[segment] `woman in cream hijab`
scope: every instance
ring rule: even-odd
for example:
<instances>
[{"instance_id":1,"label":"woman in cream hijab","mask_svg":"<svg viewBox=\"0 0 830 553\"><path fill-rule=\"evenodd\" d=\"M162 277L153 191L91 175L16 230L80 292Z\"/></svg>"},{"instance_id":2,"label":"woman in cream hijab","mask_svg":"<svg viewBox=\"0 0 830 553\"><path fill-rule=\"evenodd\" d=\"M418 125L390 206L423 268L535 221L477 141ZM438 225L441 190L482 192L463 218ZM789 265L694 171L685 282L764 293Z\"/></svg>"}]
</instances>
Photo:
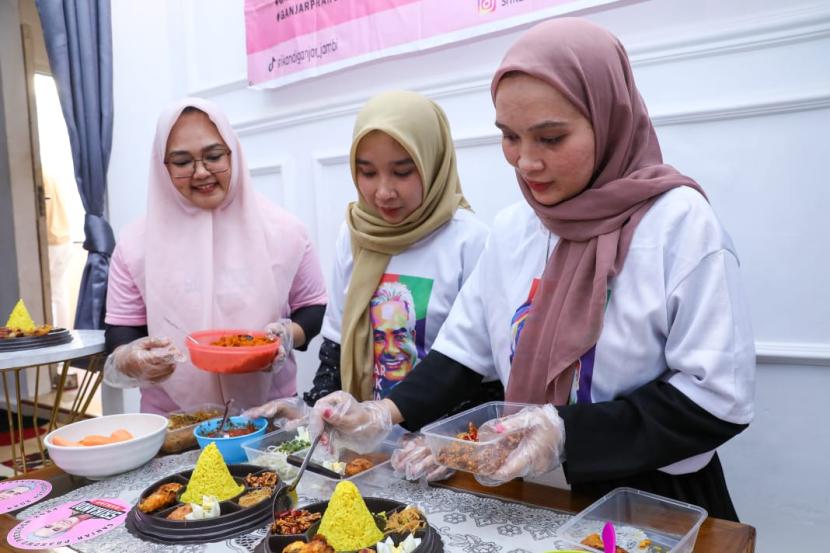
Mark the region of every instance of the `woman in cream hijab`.
<instances>
[{"instance_id":1,"label":"woman in cream hijab","mask_svg":"<svg viewBox=\"0 0 830 553\"><path fill-rule=\"evenodd\" d=\"M381 399L427 354L461 287L474 267L488 235L485 226L475 217L463 195L456 166L455 152L446 115L438 105L417 93L393 90L370 98L356 119L350 155L351 172L359 199L349 205L337 242L332 285L322 332L321 363L312 390L303 396L309 405L328 393L341 389L360 399ZM263 415L285 414L285 404L272 404L248 414ZM479 397L502 397L500 382ZM459 402L469 399L459 394Z\"/></svg>"}]
</instances>

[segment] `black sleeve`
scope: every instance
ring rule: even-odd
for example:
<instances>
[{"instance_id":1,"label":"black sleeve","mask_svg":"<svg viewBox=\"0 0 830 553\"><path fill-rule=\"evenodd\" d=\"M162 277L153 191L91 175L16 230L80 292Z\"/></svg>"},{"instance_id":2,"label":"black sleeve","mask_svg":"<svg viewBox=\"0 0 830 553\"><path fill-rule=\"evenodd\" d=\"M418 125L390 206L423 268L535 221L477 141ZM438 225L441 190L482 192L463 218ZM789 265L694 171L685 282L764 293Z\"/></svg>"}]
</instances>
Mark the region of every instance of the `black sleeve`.
<instances>
[{"instance_id":1,"label":"black sleeve","mask_svg":"<svg viewBox=\"0 0 830 553\"><path fill-rule=\"evenodd\" d=\"M312 305L300 308L291 313L290 317L292 321L301 327L305 335L305 344L294 348L300 351L306 351L311 340L319 334L325 313L326 305Z\"/></svg>"},{"instance_id":2,"label":"black sleeve","mask_svg":"<svg viewBox=\"0 0 830 553\"><path fill-rule=\"evenodd\" d=\"M669 383L656 380L616 400L591 404L576 404L560 407L558 411L565 424L565 471L571 484L616 479L651 471L689 457L715 449L748 426L724 421L706 411Z\"/></svg>"},{"instance_id":3,"label":"black sleeve","mask_svg":"<svg viewBox=\"0 0 830 553\"><path fill-rule=\"evenodd\" d=\"M303 393L303 399L308 405L312 406L321 398L333 392L341 389L340 366L340 344L324 338L321 346L319 352L320 365L313 380L313 387L307 392Z\"/></svg>"},{"instance_id":4,"label":"black sleeve","mask_svg":"<svg viewBox=\"0 0 830 553\"><path fill-rule=\"evenodd\" d=\"M106 351L108 355L119 346L129 343L137 339L148 336L148 329L146 325L140 326L119 326L105 325L105 341Z\"/></svg>"},{"instance_id":5,"label":"black sleeve","mask_svg":"<svg viewBox=\"0 0 830 553\"><path fill-rule=\"evenodd\" d=\"M431 350L404 379L391 390L387 398L394 402L405 419L401 425L411 431L416 431L423 426L444 416L459 404L480 392L483 376L435 350Z\"/></svg>"}]
</instances>

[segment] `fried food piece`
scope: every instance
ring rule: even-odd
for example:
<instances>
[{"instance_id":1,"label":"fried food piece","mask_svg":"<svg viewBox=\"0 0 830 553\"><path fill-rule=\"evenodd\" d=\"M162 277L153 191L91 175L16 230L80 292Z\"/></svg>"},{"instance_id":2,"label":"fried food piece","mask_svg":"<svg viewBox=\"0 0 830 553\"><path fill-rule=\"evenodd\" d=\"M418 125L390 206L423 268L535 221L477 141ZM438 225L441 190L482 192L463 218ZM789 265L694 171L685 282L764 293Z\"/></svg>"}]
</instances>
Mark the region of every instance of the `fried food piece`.
<instances>
[{"instance_id":1,"label":"fried food piece","mask_svg":"<svg viewBox=\"0 0 830 553\"><path fill-rule=\"evenodd\" d=\"M182 521L186 520L186 515L191 514L193 510L191 504L184 504L177 508L165 517L169 520L178 521Z\"/></svg>"},{"instance_id":2,"label":"fried food piece","mask_svg":"<svg viewBox=\"0 0 830 553\"><path fill-rule=\"evenodd\" d=\"M169 506L176 502L178 492L184 488L183 484L173 482L161 485L158 489L141 501L139 505L139 510L145 513L150 513Z\"/></svg>"},{"instance_id":3,"label":"fried food piece","mask_svg":"<svg viewBox=\"0 0 830 553\"><path fill-rule=\"evenodd\" d=\"M316 521L321 519L321 513L312 513L303 509L285 511L278 514L275 521L271 527L272 534L283 535L301 534L308 530Z\"/></svg>"},{"instance_id":4,"label":"fried food piece","mask_svg":"<svg viewBox=\"0 0 830 553\"><path fill-rule=\"evenodd\" d=\"M594 533L587 536L580 543L584 545L598 549L604 549L604 545L600 535L596 533ZM615 546L615 553L628 553L628 551L618 546Z\"/></svg>"},{"instance_id":5,"label":"fried food piece","mask_svg":"<svg viewBox=\"0 0 830 553\"><path fill-rule=\"evenodd\" d=\"M270 471L259 474L260 475L249 474L245 477L244 481L247 486L251 488L273 488L278 484L279 480L278 476L275 472Z\"/></svg>"},{"instance_id":6,"label":"fried food piece","mask_svg":"<svg viewBox=\"0 0 830 553\"><path fill-rule=\"evenodd\" d=\"M261 487L263 488L258 488L240 497L238 501L239 506L246 508L257 504L269 498L272 492L272 488L268 487Z\"/></svg>"},{"instance_id":7,"label":"fried food piece","mask_svg":"<svg viewBox=\"0 0 830 553\"><path fill-rule=\"evenodd\" d=\"M320 534L318 534L313 537L311 541L307 543L300 541L293 542L285 547L282 551L284 553L335 553L335 550L328 543L325 537Z\"/></svg>"},{"instance_id":8,"label":"fried food piece","mask_svg":"<svg viewBox=\"0 0 830 553\"><path fill-rule=\"evenodd\" d=\"M357 474L367 470L373 467L374 463L368 459L362 457L358 457L353 460L346 465L345 470L345 476L349 477Z\"/></svg>"}]
</instances>

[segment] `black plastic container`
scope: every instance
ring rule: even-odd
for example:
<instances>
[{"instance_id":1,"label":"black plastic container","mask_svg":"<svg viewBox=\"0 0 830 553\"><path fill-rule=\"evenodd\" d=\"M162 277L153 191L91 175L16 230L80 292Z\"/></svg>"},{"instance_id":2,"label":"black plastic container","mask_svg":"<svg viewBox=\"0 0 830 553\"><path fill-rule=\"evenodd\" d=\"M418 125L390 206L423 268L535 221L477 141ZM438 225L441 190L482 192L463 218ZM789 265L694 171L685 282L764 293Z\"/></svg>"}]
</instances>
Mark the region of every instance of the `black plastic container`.
<instances>
[{"instance_id":1,"label":"black plastic container","mask_svg":"<svg viewBox=\"0 0 830 553\"><path fill-rule=\"evenodd\" d=\"M268 534L255 549L255 553L281 553L284 547L298 540L308 542L318 531L319 521L310 527L308 531L302 534L292 535L274 535L269 528ZM443 543L439 534L434 527L428 524L426 528L415 533L415 537L422 539L419 545L413 553L440 553L444 551ZM370 512L374 514L382 512L388 512L405 508L406 504L388 499L366 497L364 500ZM297 508L303 509L313 513L317 512L324 513L329 502L318 502ZM406 538L406 535L390 534L396 545ZM376 517L380 529L383 530L381 521Z\"/></svg>"},{"instance_id":2,"label":"black plastic container","mask_svg":"<svg viewBox=\"0 0 830 553\"><path fill-rule=\"evenodd\" d=\"M191 521L174 521L164 518L183 503L178 502L174 505L152 513L144 513L139 510L137 505L132 508L126 517L126 528L132 534L141 539L157 543L173 545L184 544L194 544L219 541L247 533L265 526L272 520L271 507L274 496L285 484L279 481L269 498L249 507L241 507L237 502L240 497L254 489L244 484L244 478L250 474L257 475L274 471L254 465L239 464L227 466L236 483L245 485L245 490L233 498L220 502L220 516L216 518ZM186 485L193 471L192 469L163 478L142 491L139 502L152 493L160 486L167 483L176 482Z\"/></svg>"}]
</instances>

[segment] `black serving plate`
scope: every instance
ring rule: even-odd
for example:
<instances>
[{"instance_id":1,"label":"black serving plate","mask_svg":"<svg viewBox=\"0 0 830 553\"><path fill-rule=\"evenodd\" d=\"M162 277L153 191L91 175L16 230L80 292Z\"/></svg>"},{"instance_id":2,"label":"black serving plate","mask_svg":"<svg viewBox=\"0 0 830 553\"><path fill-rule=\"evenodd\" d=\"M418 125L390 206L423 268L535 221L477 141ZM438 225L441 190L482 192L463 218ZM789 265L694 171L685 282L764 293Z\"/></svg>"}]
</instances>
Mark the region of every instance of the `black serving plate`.
<instances>
[{"instance_id":1,"label":"black serving plate","mask_svg":"<svg viewBox=\"0 0 830 553\"><path fill-rule=\"evenodd\" d=\"M291 535L277 535L272 533L270 527L267 535L255 549L254 553L281 553L284 547L296 541L303 541L308 542L316 533L320 524L318 520L305 534ZM444 549L440 535L434 527L428 524L425 529L415 533L415 537L422 539L419 545L413 553L442 553ZM364 500L370 512L374 514L382 512L389 512L405 508L407 504L387 499L366 497ZM319 502L297 508L306 510L313 513L317 512L324 513L328 505L328 501ZM406 535L392 534L391 536L396 545L406 538ZM376 518L379 527L382 531L382 519Z\"/></svg>"},{"instance_id":2,"label":"black serving plate","mask_svg":"<svg viewBox=\"0 0 830 553\"><path fill-rule=\"evenodd\" d=\"M191 521L172 521L164 518L183 503L178 502L174 505L153 513L143 513L138 508L138 503L165 483L178 482L186 485L193 469L165 477L143 490L138 502L129 512L126 519L126 528L132 534L141 539L157 543L172 545L202 543L220 541L250 532L266 525L272 520L271 507L274 496L285 483L280 481L270 497L251 507L241 507L237 502L240 497L253 489L246 486L244 492L233 498L220 502L220 516L216 518ZM249 474L260 474L271 471L258 466L246 464L228 465L229 471L237 482L244 485L243 478Z\"/></svg>"},{"instance_id":3,"label":"black serving plate","mask_svg":"<svg viewBox=\"0 0 830 553\"><path fill-rule=\"evenodd\" d=\"M27 349L33 349L59 345L73 341L73 337L68 329L60 328L54 328L48 334L41 336L24 337L14 338L0 338L0 352L15 351Z\"/></svg>"}]
</instances>

